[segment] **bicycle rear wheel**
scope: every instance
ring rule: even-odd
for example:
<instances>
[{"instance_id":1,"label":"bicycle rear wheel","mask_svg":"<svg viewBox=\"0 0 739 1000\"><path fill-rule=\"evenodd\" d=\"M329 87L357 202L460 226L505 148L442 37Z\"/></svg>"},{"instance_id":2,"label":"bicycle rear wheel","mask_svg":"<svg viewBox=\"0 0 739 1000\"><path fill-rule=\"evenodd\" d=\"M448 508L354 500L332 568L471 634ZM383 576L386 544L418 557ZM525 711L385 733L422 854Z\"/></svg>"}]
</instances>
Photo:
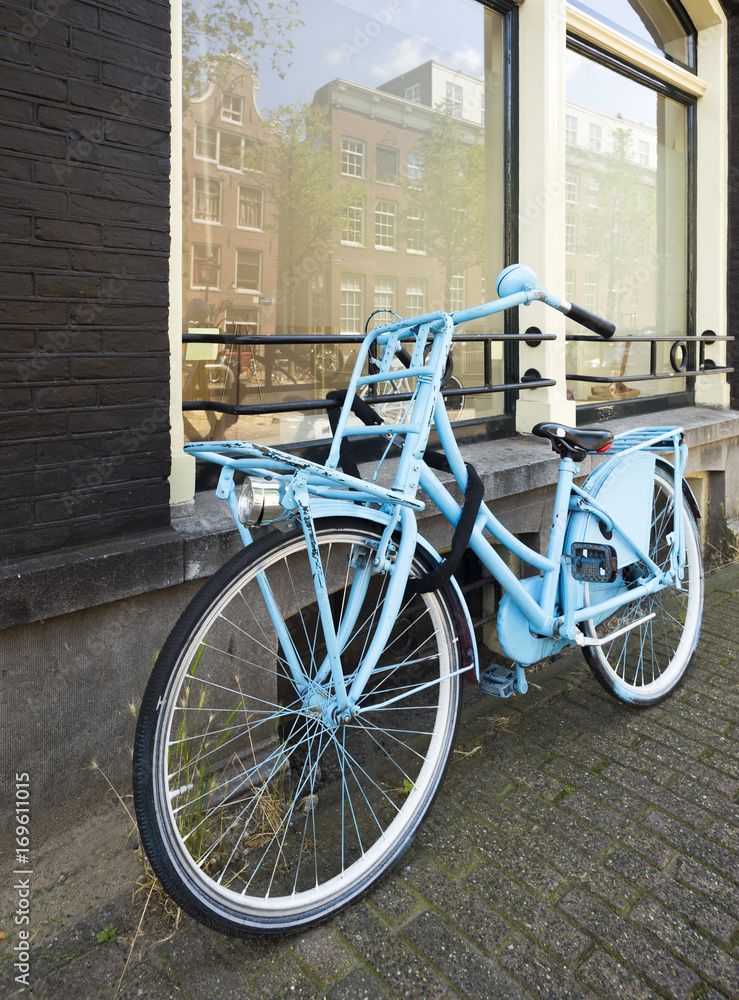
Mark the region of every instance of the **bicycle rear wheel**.
<instances>
[{"instance_id":1,"label":"bicycle rear wheel","mask_svg":"<svg viewBox=\"0 0 739 1000\"><path fill-rule=\"evenodd\" d=\"M140 836L155 872L172 899L195 918L226 933L282 932L319 921L359 897L406 849L439 788L453 746L459 711L461 658L453 608L444 590L405 600L387 645L361 699L361 714L346 725L332 726L294 680L273 624L276 609L284 621L307 678L314 678L326 654L303 532L285 535L274 532L240 552L202 588L181 617L158 658L140 709L134 754L134 793ZM355 622L342 652L343 673L349 682L357 669L382 609L388 577L372 573L358 614L351 610L350 583L373 559L382 528L351 518L315 524L336 626L350 613ZM270 611L263 595L266 580L276 606ZM414 572L426 571L425 557L417 555ZM419 692L419 684L436 682Z\"/></svg>"},{"instance_id":2,"label":"bicycle rear wheel","mask_svg":"<svg viewBox=\"0 0 739 1000\"><path fill-rule=\"evenodd\" d=\"M687 503L683 503L683 518L686 553L686 564L681 587L670 586L656 593L631 602L597 625L590 621L583 623L583 631L591 637L602 638L654 613L655 617L600 646L583 646L585 657L595 676L605 689L619 700L643 706L651 705L668 696L680 682L697 647L703 614L704 578L700 541L695 520ZM657 467L654 477L649 555L660 568L669 569L671 545L670 537L674 526L674 487L671 475ZM624 579L627 585L647 571L639 562L624 569Z\"/></svg>"}]
</instances>

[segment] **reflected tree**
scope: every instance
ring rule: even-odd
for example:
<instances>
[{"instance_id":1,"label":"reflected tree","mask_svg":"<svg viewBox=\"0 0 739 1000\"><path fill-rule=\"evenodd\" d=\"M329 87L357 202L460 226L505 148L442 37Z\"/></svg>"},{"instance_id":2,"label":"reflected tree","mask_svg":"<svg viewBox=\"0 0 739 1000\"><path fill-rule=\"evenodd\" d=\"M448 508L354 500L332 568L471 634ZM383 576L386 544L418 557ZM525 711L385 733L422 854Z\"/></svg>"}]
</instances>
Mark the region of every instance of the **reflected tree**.
<instances>
[{"instance_id":1,"label":"reflected tree","mask_svg":"<svg viewBox=\"0 0 739 1000\"><path fill-rule=\"evenodd\" d=\"M340 166L330 144L330 127L325 109L302 102L268 111L264 116L272 140L259 149L247 150L247 167L254 167L248 160L249 155L260 156L261 182L275 210L273 231L279 233L278 260L278 323L286 333L296 333L301 299L310 277L321 272L330 257L332 244L337 240L341 213L346 194L333 183Z\"/></svg>"},{"instance_id":2,"label":"reflected tree","mask_svg":"<svg viewBox=\"0 0 739 1000\"><path fill-rule=\"evenodd\" d=\"M259 72L261 57L268 56L272 69L283 78L289 68L292 45L290 34L295 27L301 24L297 0L270 0L266 3L245 0L184 0L182 11L183 93L185 108L193 96L202 92L209 82L218 82L222 71L227 72L229 62L234 56L248 63L255 74Z\"/></svg>"},{"instance_id":3,"label":"reflected tree","mask_svg":"<svg viewBox=\"0 0 739 1000\"><path fill-rule=\"evenodd\" d=\"M456 120L441 104L433 125L416 144L414 153L420 157L421 176L408 184L409 205L420 213L417 217L409 211L409 220L415 218L421 222L426 253L437 260L443 270L445 309L451 308L452 277L472 266L482 264L484 257L484 149L482 145L468 140ZM416 220L414 229L419 228Z\"/></svg>"}]
</instances>

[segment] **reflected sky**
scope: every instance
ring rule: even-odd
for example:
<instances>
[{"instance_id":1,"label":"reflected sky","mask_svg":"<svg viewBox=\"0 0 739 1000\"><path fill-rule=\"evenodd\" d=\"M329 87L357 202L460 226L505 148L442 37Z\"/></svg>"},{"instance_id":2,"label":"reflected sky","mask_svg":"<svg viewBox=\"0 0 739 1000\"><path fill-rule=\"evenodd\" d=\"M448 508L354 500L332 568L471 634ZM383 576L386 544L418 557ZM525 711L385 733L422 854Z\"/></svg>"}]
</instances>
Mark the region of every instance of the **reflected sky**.
<instances>
[{"instance_id":1,"label":"reflected sky","mask_svg":"<svg viewBox=\"0 0 739 1000\"><path fill-rule=\"evenodd\" d=\"M393 0L369 6L359 0L311 0L299 4L298 18L305 23L291 31L292 53L283 61L284 80L271 66L271 54L261 54L257 105L261 111L302 100L310 102L316 90L339 76L369 87L375 87L433 58L475 76L483 76L483 8L472 0ZM202 4L197 0L193 5L196 9Z\"/></svg>"}]
</instances>

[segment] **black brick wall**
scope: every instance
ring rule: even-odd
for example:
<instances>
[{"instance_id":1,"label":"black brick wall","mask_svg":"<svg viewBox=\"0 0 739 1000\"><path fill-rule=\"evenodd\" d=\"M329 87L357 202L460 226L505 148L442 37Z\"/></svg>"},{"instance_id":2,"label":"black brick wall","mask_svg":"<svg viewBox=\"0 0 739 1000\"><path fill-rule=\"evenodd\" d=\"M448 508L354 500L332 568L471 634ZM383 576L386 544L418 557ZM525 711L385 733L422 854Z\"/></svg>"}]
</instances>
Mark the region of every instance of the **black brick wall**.
<instances>
[{"instance_id":1,"label":"black brick wall","mask_svg":"<svg viewBox=\"0 0 739 1000\"><path fill-rule=\"evenodd\" d=\"M169 230L170 6L158 0L121 0L109 3L72 0L0 3L0 226L5 251L0 286L0 556L5 559L104 540L169 524L169 363L167 330Z\"/></svg>"}]
</instances>

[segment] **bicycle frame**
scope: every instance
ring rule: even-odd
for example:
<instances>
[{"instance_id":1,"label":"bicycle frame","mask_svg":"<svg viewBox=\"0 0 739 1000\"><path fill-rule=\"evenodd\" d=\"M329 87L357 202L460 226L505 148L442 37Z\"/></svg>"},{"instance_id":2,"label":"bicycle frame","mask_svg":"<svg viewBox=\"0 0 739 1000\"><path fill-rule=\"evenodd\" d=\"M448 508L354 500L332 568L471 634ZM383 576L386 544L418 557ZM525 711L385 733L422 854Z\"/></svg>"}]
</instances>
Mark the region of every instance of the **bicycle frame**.
<instances>
[{"instance_id":1,"label":"bicycle frame","mask_svg":"<svg viewBox=\"0 0 739 1000\"><path fill-rule=\"evenodd\" d=\"M270 477L278 484L284 523L301 523L310 560L327 651L314 679L307 677L264 578L260 585L296 687L333 727L359 713L358 702L375 667L399 612L418 539L415 513L425 506L416 496L419 486L453 526L460 520L461 508L423 459L430 431L434 425L456 481L464 492L468 477L440 392L442 376L456 325L538 300L567 314L572 306L541 288L527 285L489 304L453 314L434 313L382 326L368 333L358 353L325 466L267 447L242 441L188 444L186 451L223 466L216 494L227 501L245 545L253 536L239 517L234 471ZM672 450L675 498L673 542L669 569L663 570L651 560L637 534L623 526L623 510L611 508L599 498L597 472L590 492L573 482L580 469L572 458L561 458L552 521L546 555L540 554L517 539L482 502L469 545L504 590L527 626L534 649L542 655L518 662L530 663L567 645L603 642L586 636L578 626L585 621L602 618L630 602L679 582L686 559L682 525L683 475L687 459L681 428L655 428L615 438L613 463L635 453ZM589 604L587 586L572 576L566 545L568 522L579 514L596 516L648 569L628 590L621 583L597 603ZM314 526L317 516L361 516L385 525L376 553L358 553L349 600L338 633L334 625ZM370 427L351 423L353 397L362 386L401 379L415 380L415 389L402 422ZM342 647L347 644L373 571L388 574L388 591L374 635L356 675L345 679L341 664ZM389 439L371 482L358 479L338 470L342 441L375 435ZM536 596L530 580L518 580L483 532L540 573L541 590ZM392 486L386 488L376 481L391 444L402 445ZM413 340L410 366L399 371L390 367L397 351ZM371 348L382 348L380 366L363 375ZM328 700L323 685L330 675L334 695ZM479 678L477 655L473 648L473 662Z\"/></svg>"}]
</instances>

